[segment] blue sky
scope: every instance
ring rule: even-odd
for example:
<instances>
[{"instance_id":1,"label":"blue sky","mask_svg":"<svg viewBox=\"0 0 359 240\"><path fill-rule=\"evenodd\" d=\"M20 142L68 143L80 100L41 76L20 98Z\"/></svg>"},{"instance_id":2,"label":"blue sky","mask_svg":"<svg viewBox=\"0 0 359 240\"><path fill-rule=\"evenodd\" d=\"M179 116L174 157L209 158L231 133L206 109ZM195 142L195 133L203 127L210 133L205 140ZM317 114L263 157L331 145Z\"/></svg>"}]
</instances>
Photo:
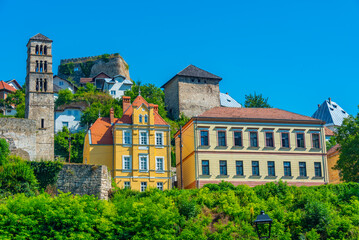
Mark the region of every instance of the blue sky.
<instances>
[{"instance_id":1,"label":"blue sky","mask_svg":"<svg viewBox=\"0 0 359 240\"><path fill-rule=\"evenodd\" d=\"M227 92L239 102L243 104L245 94L256 92L268 97L272 106L310 116L314 113L318 104L330 97L349 113L354 114L358 113L359 95L359 1L350 0L342 1L323 0L273 1L263 0L247 1L79 1L22 1L0 0L0 43L1 49L0 80L7 80L15 78L22 84L25 78L26 56L26 44L29 38L40 32L53 40L53 52L54 74L61 59L99 55L105 53L120 53L130 66L130 75L133 80L160 86L190 63L224 78L220 83L220 92Z\"/></svg>"}]
</instances>

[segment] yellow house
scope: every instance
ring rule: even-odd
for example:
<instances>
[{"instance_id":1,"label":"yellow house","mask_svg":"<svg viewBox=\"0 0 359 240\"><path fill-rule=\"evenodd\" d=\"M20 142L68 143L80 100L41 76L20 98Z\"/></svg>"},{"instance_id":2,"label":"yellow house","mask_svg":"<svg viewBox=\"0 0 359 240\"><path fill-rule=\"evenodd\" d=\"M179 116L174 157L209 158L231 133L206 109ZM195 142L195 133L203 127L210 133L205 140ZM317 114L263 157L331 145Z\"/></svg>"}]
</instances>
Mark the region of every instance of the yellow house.
<instances>
[{"instance_id":1,"label":"yellow house","mask_svg":"<svg viewBox=\"0 0 359 240\"><path fill-rule=\"evenodd\" d=\"M328 171L326 153L324 122L320 120L286 111L273 108L240 108L218 107L209 110L198 117L194 117L182 127L182 135L178 131L175 136L176 148L176 163L178 180L181 187L181 169L183 169L183 188L199 188L208 183L218 183L224 180L233 183L234 185L245 184L252 186L280 180L288 182L288 184L300 186L304 185L308 186L324 184L328 182ZM180 144L182 140L182 160L180 156Z\"/></svg>"},{"instance_id":2,"label":"yellow house","mask_svg":"<svg viewBox=\"0 0 359 240\"><path fill-rule=\"evenodd\" d=\"M119 119L114 118L113 111L111 108L110 118L99 118L90 128L85 138L83 164L102 164L107 166L112 171L112 175L119 187L124 188L130 188L135 190L144 191L149 187L164 190L171 188L170 157L170 127L162 118L158 112L158 105L150 104L141 96L137 97L131 105L130 101L130 97L123 96L123 116Z\"/></svg>"}]
</instances>

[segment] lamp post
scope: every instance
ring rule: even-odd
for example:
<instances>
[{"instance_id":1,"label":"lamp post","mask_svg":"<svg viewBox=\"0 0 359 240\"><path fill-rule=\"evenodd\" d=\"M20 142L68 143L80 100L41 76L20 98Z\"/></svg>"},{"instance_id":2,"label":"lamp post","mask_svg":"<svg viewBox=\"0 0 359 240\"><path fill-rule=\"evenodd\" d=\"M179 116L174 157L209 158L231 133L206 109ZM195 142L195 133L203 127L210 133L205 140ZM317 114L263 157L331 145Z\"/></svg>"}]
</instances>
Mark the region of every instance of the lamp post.
<instances>
[{"instance_id":1,"label":"lamp post","mask_svg":"<svg viewBox=\"0 0 359 240\"><path fill-rule=\"evenodd\" d=\"M259 239L268 239L270 238L271 230L271 225L273 221L266 213L262 210L260 214L260 216L259 214L254 222ZM264 226L268 225L268 231L268 235L261 235L266 233L267 231L264 232L259 230L259 225L262 225L265 230L266 227Z\"/></svg>"}]
</instances>

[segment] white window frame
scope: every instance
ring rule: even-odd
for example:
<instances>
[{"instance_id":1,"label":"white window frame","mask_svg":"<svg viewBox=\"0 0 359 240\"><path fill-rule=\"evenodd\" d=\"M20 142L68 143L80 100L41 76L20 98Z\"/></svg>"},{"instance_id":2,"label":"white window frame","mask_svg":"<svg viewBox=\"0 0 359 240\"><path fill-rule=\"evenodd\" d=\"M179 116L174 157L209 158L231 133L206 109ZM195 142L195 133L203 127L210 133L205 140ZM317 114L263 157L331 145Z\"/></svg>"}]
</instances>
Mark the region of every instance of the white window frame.
<instances>
[{"instance_id":1,"label":"white window frame","mask_svg":"<svg viewBox=\"0 0 359 240\"><path fill-rule=\"evenodd\" d=\"M140 191L142 192L146 191L148 183L147 185L147 182L141 182L140 187ZM143 188L144 186L144 190Z\"/></svg>"},{"instance_id":2,"label":"white window frame","mask_svg":"<svg viewBox=\"0 0 359 240\"><path fill-rule=\"evenodd\" d=\"M149 135L147 130L140 130L139 133L139 137L140 135L139 140L139 145L145 145L143 146L149 145L149 141L148 136ZM146 133L146 144L143 144L142 141L142 137L141 133Z\"/></svg>"},{"instance_id":3,"label":"white window frame","mask_svg":"<svg viewBox=\"0 0 359 240\"><path fill-rule=\"evenodd\" d=\"M148 115L146 113L144 116L144 123L148 123Z\"/></svg>"},{"instance_id":4,"label":"white window frame","mask_svg":"<svg viewBox=\"0 0 359 240\"><path fill-rule=\"evenodd\" d=\"M139 172L148 172L149 170L149 164L148 155L146 154L139 154ZM142 169L141 166L141 158L144 157L146 158L146 169Z\"/></svg>"},{"instance_id":5,"label":"white window frame","mask_svg":"<svg viewBox=\"0 0 359 240\"><path fill-rule=\"evenodd\" d=\"M165 170L165 158L163 157L156 157L156 162L155 160L156 164L156 172L158 172L163 173ZM162 163L163 169L161 170L158 169L158 159L161 159L162 161Z\"/></svg>"},{"instance_id":6,"label":"white window frame","mask_svg":"<svg viewBox=\"0 0 359 240\"><path fill-rule=\"evenodd\" d=\"M132 135L131 130L123 130L123 142L124 146L126 144L128 145L132 144ZM130 135L129 143L126 143L125 140L125 134L127 131Z\"/></svg>"},{"instance_id":7,"label":"white window frame","mask_svg":"<svg viewBox=\"0 0 359 240\"><path fill-rule=\"evenodd\" d=\"M127 189L125 188L131 189L131 182L129 181L125 181L124 184L124 189ZM127 185L129 186L126 186Z\"/></svg>"},{"instance_id":8,"label":"white window frame","mask_svg":"<svg viewBox=\"0 0 359 240\"><path fill-rule=\"evenodd\" d=\"M115 96L116 94L116 90L110 90L110 95Z\"/></svg>"},{"instance_id":9,"label":"white window frame","mask_svg":"<svg viewBox=\"0 0 359 240\"><path fill-rule=\"evenodd\" d=\"M157 182L157 189L161 190L162 192L163 190L163 182Z\"/></svg>"},{"instance_id":10,"label":"white window frame","mask_svg":"<svg viewBox=\"0 0 359 240\"><path fill-rule=\"evenodd\" d=\"M164 132L155 132L155 142L156 144L154 145L159 146L164 146L163 142L164 144ZM162 144L158 144L157 139L157 134L161 134L161 138Z\"/></svg>"},{"instance_id":11,"label":"white window frame","mask_svg":"<svg viewBox=\"0 0 359 240\"><path fill-rule=\"evenodd\" d=\"M132 157L129 155L123 155L122 158L122 167L123 171L131 171L132 169ZM125 158L129 158L130 160L129 165L129 169L125 169Z\"/></svg>"}]
</instances>

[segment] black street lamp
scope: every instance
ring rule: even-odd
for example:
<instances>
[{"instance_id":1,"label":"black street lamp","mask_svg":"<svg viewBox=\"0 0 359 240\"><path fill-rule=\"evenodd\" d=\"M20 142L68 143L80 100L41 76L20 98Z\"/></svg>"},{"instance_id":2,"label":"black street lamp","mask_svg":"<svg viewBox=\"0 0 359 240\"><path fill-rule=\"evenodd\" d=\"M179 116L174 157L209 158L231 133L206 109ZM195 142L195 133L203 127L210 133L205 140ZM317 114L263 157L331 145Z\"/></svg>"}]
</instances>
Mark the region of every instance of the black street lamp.
<instances>
[{"instance_id":1,"label":"black street lamp","mask_svg":"<svg viewBox=\"0 0 359 240\"><path fill-rule=\"evenodd\" d=\"M254 222L259 239L268 239L270 238L271 230L271 225L273 221L267 214L266 215L262 209L260 216L259 214ZM266 231L259 231L258 225L262 225L263 226L262 230L263 230L267 227L264 227L268 224L269 224L268 227L268 236L262 236L263 233L264 235Z\"/></svg>"}]
</instances>

